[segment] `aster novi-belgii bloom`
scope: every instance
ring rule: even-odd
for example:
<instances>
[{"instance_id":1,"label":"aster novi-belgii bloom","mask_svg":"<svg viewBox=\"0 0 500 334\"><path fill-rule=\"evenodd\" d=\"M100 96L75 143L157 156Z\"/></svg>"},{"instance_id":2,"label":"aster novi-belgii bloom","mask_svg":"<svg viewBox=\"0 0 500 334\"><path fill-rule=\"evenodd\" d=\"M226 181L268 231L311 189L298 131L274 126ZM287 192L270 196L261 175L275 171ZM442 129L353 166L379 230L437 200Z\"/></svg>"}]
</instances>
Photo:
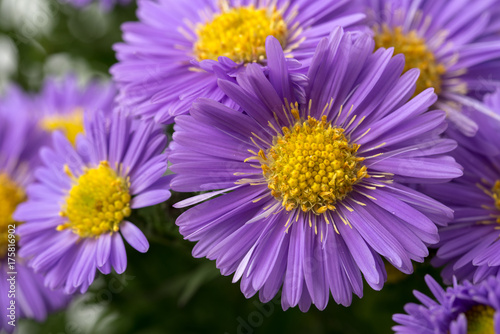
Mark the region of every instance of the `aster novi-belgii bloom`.
<instances>
[{"instance_id":1,"label":"aster novi-belgii bloom","mask_svg":"<svg viewBox=\"0 0 500 334\"><path fill-rule=\"evenodd\" d=\"M137 14L140 22L126 23L123 27L123 38L125 42L115 45L119 62L111 68L111 72L120 89L119 102L133 113L148 118L153 118L162 123L171 123L174 116L187 113L193 101L200 96L229 103L216 84L217 77L233 77L249 63L266 64L265 53L265 40L268 35L276 36L288 57L293 57L307 65L319 40L329 34L335 26L353 27L365 17L362 13L352 13L350 1L346 0L203 0L178 1L174 0L140 0Z\"/></svg>"},{"instance_id":2,"label":"aster novi-belgii bloom","mask_svg":"<svg viewBox=\"0 0 500 334\"><path fill-rule=\"evenodd\" d=\"M406 58L405 70L412 68L419 68L421 72L417 85L417 93L429 87L434 87L439 98L436 106L446 111L449 119L468 136L473 136L479 126L461 112L462 105L469 106L492 117L500 118L478 100L486 93L490 92L500 85L500 38L498 27L498 0L480 0L472 2L457 0L359 0L360 3L367 6L368 22L373 28L377 47L395 47L395 53L403 53Z\"/></svg>"},{"instance_id":3,"label":"aster novi-belgii bloom","mask_svg":"<svg viewBox=\"0 0 500 334\"><path fill-rule=\"evenodd\" d=\"M401 77L405 61L401 55L392 57L392 50L380 49L373 53L374 43L368 35L361 35L352 43L351 35L340 28L319 43L309 70L304 104L294 93L279 41L269 36L266 47L269 64L269 78L254 64L249 64L237 84L219 79L219 86L238 106L236 111L213 100L201 99L193 105L189 116L177 116L170 157L175 176L170 186L177 191L214 191L188 199L175 205L182 207L209 200L188 210L177 219L181 234L188 240L198 241L192 255L214 260L224 276L234 273L234 281L241 280L241 290L247 298L259 291L262 302L270 301L282 286L281 302L284 309L298 305L301 310L307 310L312 302L319 309L326 308L330 290L337 304L350 305L353 292L362 297L362 273L372 289L381 289L386 278L382 256L402 272L412 273L412 260L421 262L429 254L426 245L438 242L437 224L443 224L452 217L452 210L406 186L400 182L444 182L462 174L459 164L444 154L457 146L453 140L437 137L446 127L444 111L427 111L437 98L430 88L408 102L415 89L419 70L411 70Z\"/></svg>"},{"instance_id":4,"label":"aster novi-belgii bloom","mask_svg":"<svg viewBox=\"0 0 500 334\"><path fill-rule=\"evenodd\" d=\"M417 291L413 293L422 304L409 303L405 307L406 314L397 314L392 317L399 325L392 327L395 332L401 334L488 334L500 333L500 278L490 277L480 284L474 285L467 281L460 285L455 280L452 287L448 287L445 292L431 276L427 275L425 280L434 296L435 300Z\"/></svg>"},{"instance_id":5,"label":"aster novi-belgii bloom","mask_svg":"<svg viewBox=\"0 0 500 334\"><path fill-rule=\"evenodd\" d=\"M102 10L107 11L111 10L116 4L122 5L126 5L132 2L132 0L98 0L99 3ZM67 3L80 8L85 7L89 5L94 1L92 0L58 0L62 3Z\"/></svg>"},{"instance_id":6,"label":"aster novi-belgii bloom","mask_svg":"<svg viewBox=\"0 0 500 334\"><path fill-rule=\"evenodd\" d=\"M116 91L114 84L110 82L100 82L96 80L91 81L84 84L79 83L76 75L68 75L61 79L52 78L46 79L40 92L34 96L33 106L32 108L33 116L38 118L39 126L43 129L49 132L59 130L63 132L70 141L74 144L76 140L76 136L84 131L84 112L91 112L100 111L107 112L113 110L114 102Z\"/></svg>"},{"instance_id":7,"label":"aster novi-belgii bloom","mask_svg":"<svg viewBox=\"0 0 500 334\"><path fill-rule=\"evenodd\" d=\"M22 222L14 220L12 216L17 206L26 199L26 187L33 181L33 169L39 164L38 153L39 148L47 139L45 134L39 130L26 111L30 104L28 97L15 87L11 87L0 101L0 301L1 313L0 330L11 332L16 328L8 322L16 323L19 318L32 318L42 322L49 312L64 307L70 299L61 292L51 291L43 286L41 275L34 273L32 269L27 267L24 259L16 255L18 251L18 240L8 237L10 233L12 237ZM14 302L14 319L9 317L12 308L11 303ZM11 289L11 283L15 283L16 289ZM16 277L12 281L12 276Z\"/></svg>"},{"instance_id":8,"label":"aster novi-belgii bloom","mask_svg":"<svg viewBox=\"0 0 500 334\"><path fill-rule=\"evenodd\" d=\"M455 218L448 226L441 229L439 247L436 257L432 262L437 266L446 265L442 273L443 278L450 283L453 274L460 280L466 279L478 282L490 275L500 275L500 245L498 229L500 221L500 157L498 144L500 140L500 122L485 121L483 115L473 115L473 119L481 126L476 137L472 140L453 131L448 134L458 141L459 147L452 153L457 161L464 166L464 176L449 183L437 185L429 185L424 187L424 192L450 206L455 212ZM486 96L485 103L500 114L500 92ZM477 116L483 117L478 121Z\"/></svg>"},{"instance_id":9,"label":"aster novi-belgii bloom","mask_svg":"<svg viewBox=\"0 0 500 334\"><path fill-rule=\"evenodd\" d=\"M141 252L146 252L149 247L146 237L136 226L127 220L133 209L149 206L165 201L170 197L169 187L170 177L162 176L167 169L166 157L163 153L167 139L162 130L154 125L133 120L116 112L111 115L109 122L101 113L87 114L85 120L85 136L77 137L76 150L59 131L54 132L52 148L43 148L40 153L44 166L36 170L37 182L28 188L28 200L19 206L14 217L27 222L19 230L21 237L21 255L30 259L29 264L38 272L45 274L45 284L51 288L63 287L65 292L70 293L78 289L83 293L93 281L97 269L106 274L114 268L117 273L122 273L126 269L127 259L122 236L132 247Z\"/></svg>"},{"instance_id":10,"label":"aster novi-belgii bloom","mask_svg":"<svg viewBox=\"0 0 500 334\"><path fill-rule=\"evenodd\" d=\"M476 153L489 156L500 155L500 121L492 118L482 113L478 113L472 108L466 106L463 110L463 114L475 122L478 126L478 131L474 137L469 137L463 134L455 124L451 124L447 130L446 135L460 143L460 145ZM500 86L495 92L485 95L483 99L484 106L486 106L500 117Z\"/></svg>"}]
</instances>

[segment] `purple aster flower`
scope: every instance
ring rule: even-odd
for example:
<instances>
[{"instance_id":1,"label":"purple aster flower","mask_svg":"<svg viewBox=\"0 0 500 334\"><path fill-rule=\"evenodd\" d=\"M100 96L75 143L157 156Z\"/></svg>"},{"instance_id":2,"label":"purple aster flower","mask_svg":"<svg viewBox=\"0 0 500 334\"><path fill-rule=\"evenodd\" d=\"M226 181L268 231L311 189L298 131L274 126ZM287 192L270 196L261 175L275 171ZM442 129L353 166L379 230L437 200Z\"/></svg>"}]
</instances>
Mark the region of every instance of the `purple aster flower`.
<instances>
[{"instance_id":1,"label":"purple aster flower","mask_svg":"<svg viewBox=\"0 0 500 334\"><path fill-rule=\"evenodd\" d=\"M15 329L14 325L19 318L32 318L40 321L44 320L49 312L64 307L70 298L61 292L51 291L42 285L43 278L25 265L25 260L18 256L18 240L12 237L22 221L15 220L12 216L17 206L26 200L26 188L33 180L33 169L39 164L38 153L39 147L46 142L47 137L30 118L26 110L31 101L17 88L11 87L4 98L0 99L0 300L1 314L0 329L10 333ZM12 319L11 310L15 315ZM15 285L13 289L11 283Z\"/></svg>"},{"instance_id":2,"label":"purple aster flower","mask_svg":"<svg viewBox=\"0 0 500 334\"><path fill-rule=\"evenodd\" d=\"M123 238L134 248L140 252L146 252L149 247L148 241L139 228L127 220L133 209L154 205L166 201L170 196L169 187L170 177L163 176L167 168L166 155L162 153L165 148L167 139L162 129L152 124L130 119L116 112L107 120L102 113L87 114L85 118L85 136L77 137L76 150L59 131L54 132L52 148L42 148L40 155L44 165L35 171L37 182L28 187L28 200L19 206L14 217L27 222L19 229L22 247L20 254L29 260L28 264L37 271L45 275L45 285L51 288L63 287L65 292L71 293L78 289L83 293L93 281L98 268L104 274L110 273L112 266L117 273L123 273L127 265L127 260Z\"/></svg>"},{"instance_id":3,"label":"purple aster flower","mask_svg":"<svg viewBox=\"0 0 500 334\"><path fill-rule=\"evenodd\" d=\"M417 86L417 93L433 86L438 96L437 107L447 112L449 120L468 136L473 136L479 126L461 112L461 106L468 106L500 120L500 117L479 102L483 95L500 86L500 39L498 22L499 6L498 0L480 0L472 2L457 0L357 0L367 7L368 21L372 26L377 47L395 47L395 54L402 53L406 56L405 70L418 67L421 71Z\"/></svg>"},{"instance_id":4,"label":"purple aster flower","mask_svg":"<svg viewBox=\"0 0 500 334\"><path fill-rule=\"evenodd\" d=\"M456 140L464 147L471 151L484 155L493 156L500 154L500 131L500 121L492 118L482 113L477 113L474 108L466 107L463 110L463 114L475 122L478 126L478 131L474 137L468 137L461 132L459 127L452 123L446 131L447 136ZM495 92L485 95L482 103L500 117L500 88Z\"/></svg>"},{"instance_id":5,"label":"purple aster flower","mask_svg":"<svg viewBox=\"0 0 500 334\"><path fill-rule=\"evenodd\" d=\"M395 314L392 319L400 325L392 327L396 333L407 334L470 334L477 333L487 334L500 333L500 279L495 277L490 277L480 284L474 285L467 281L460 285L455 280L452 287L448 287L446 291L428 274L425 279L435 299L429 297L418 291L414 291L415 296L422 304L408 303L404 309L407 314Z\"/></svg>"},{"instance_id":6,"label":"purple aster flower","mask_svg":"<svg viewBox=\"0 0 500 334\"><path fill-rule=\"evenodd\" d=\"M298 305L305 312L313 302L320 310L326 308L330 290L337 304L350 305L353 292L362 297L362 273L372 289L381 290L386 278L383 258L404 273L412 273L412 260L421 262L429 254L426 245L438 242L437 224L443 224L453 216L450 209L400 182L444 182L462 175L460 165L444 154L457 146L453 140L437 137L446 127L444 111L426 111L437 99L431 88L408 101L415 91L418 70L411 70L401 76L405 61L402 55L392 57L393 50L380 49L373 53L374 41L367 35L358 36L354 43L351 35L340 28L319 43L307 75L305 99L295 96L285 64L285 55L277 39L269 36L266 47L270 74L268 79L256 64L249 64L238 80L239 84L219 79L219 87L239 106L235 110L209 99L199 99L190 110L191 116L177 116L170 160L175 176L170 186L177 191L210 191L179 203L175 207L183 207L205 201L182 214L177 221L182 235L189 240L197 242L192 255L213 259L223 275L234 273L234 281L241 280L241 290L247 298L259 291L262 302L270 301L283 285L281 304L284 309Z\"/></svg>"},{"instance_id":7,"label":"purple aster flower","mask_svg":"<svg viewBox=\"0 0 500 334\"><path fill-rule=\"evenodd\" d=\"M481 125L475 138L466 137L455 131L449 131L449 136L456 139L460 145L452 154L464 168L464 176L449 183L437 185L428 185L423 188L424 192L450 206L455 212L455 218L448 226L441 229L439 247L436 257L432 262L437 266L446 265L442 273L443 278L449 283L454 275L460 280L466 279L478 282L490 275L500 275L500 242L498 238L498 228L500 221L500 154L498 144L500 140L500 122L486 121L482 114L473 114L472 119ZM485 103L500 114L500 91L486 96Z\"/></svg>"},{"instance_id":8,"label":"purple aster flower","mask_svg":"<svg viewBox=\"0 0 500 334\"><path fill-rule=\"evenodd\" d=\"M125 42L115 45L119 62L110 69L120 88L119 102L133 113L163 123L171 123L174 116L187 113L192 103L197 97L204 97L223 102L230 103L218 87L216 82L217 78L233 77L249 63L259 63L265 71L265 38L270 35L276 37L285 51L287 58L293 57L307 65L319 40L327 35L338 25L355 29L355 25L365 17L362 13L352 13L350 1L346 0L323 1L319 0L193 0L187 1L165 0L143 0L138 2L139 8L137 14L140 22L126 23L123 28ZM290 60L288 66L294 67L295 63Z\"/></svg>"},{"instance_id":9,"label":"purple aster flower","mask_svg":"<svg viewBox=\"0 0 500 334\"><path fill-rule=\"evenodd\" d=\"M122 5L126 5L132 2L132 0L100 0L96 1L99 2L100 6L103 11L109 11L117 4ZM85 7L89 5L93 2L95 1L92 0L58 0L62 3L66 4L70 4L76 7L81 8Z\"/></svg>"},{"instance_id":10,"label":"purple aster flower","mask_svg":"<svg viewBox=\"0 0 500 334\"><path fill-rule=\"evenodd\" d=\"M75 143L77 135L83 132L84 128L84 112L89 112L102 111L107 112L113 109L116 92L114 85L110 82L91 81L82 86L78 82L78 78L74 75L68 75L61 80L50 78L45 81L41 91L34 97L33 110L33 114L39 118L39 123L40 127L49 132L60 130L65 134L72 144Z\"/></svg>"}]
</instances>

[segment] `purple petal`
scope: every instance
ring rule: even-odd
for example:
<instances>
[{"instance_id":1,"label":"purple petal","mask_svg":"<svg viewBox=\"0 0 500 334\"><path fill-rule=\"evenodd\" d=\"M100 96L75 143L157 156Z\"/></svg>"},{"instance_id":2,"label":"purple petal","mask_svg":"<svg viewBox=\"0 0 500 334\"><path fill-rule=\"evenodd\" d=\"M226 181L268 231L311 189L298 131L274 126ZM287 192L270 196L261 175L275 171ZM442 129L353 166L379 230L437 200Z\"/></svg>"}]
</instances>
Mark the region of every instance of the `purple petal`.
<instances>
[{"instance_id":1,"label":"purple petal","mask_svg":"<svg viewBox=\"0 0 500 334\"><path fill-rule=\"evenodd\" d=\"M149 248L149 244L147 239L140 229L135 225L127 221L122 221L120 229L122 235L129 244L138 251L142 253L147 252Z\"/></svg>"},{"instance_id":2,"label":"purple petal","mask_svg":"<svg viewBox=\"0 0 500 334\"><path fill-rule=\"evenodd\" d=\"M111 256L111 263L113 267L118 274L122 274L126 270L127 264L127 257L125 247L121 235L118 233L113 233L112 237Z\"/></svg>"},{"instance_id":3,"label":"purple petal","mask_svg":"<svg viewBox=\"0 0 500 334\"><path fill-rule=\"evenodd\" d=\"M155 205L164 202L170 198L171 194L168 189L157 189L155 190L147 191L136 196L132 199L131 208L134 209Z\"/></svg>"},{"instance_id":4,"label":"purple petal","mask_svg":"<svg viewBox=\"0 0 500 334\"><path fill-rule=\"evenodd\" d=\"M112 238L111 234L107 233L103 234L98 238L97 247L96 262L98 267L102 267L108 260L110 255Z\"/></svg>"}]
</instances>

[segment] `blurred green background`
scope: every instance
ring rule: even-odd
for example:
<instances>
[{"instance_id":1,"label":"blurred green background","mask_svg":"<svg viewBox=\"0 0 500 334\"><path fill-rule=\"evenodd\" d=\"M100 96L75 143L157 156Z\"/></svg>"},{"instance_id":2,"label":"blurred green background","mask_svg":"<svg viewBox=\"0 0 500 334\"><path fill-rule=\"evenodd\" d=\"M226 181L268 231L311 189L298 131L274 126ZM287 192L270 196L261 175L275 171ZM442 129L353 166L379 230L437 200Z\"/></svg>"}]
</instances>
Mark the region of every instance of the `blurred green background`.
<instances>
[{"instance_id":1,"label":"blurred green background","mask_svg":"<svg viewBox=\"0 0 500 334\"><path fill-rule=\"evenodd\" d=\"M238 284L233 284L230 277L221 276L214 263L205 259L194 259L191 255L192 244L182 239L173 223L180 212L171 208L172 204L187 196L175 193L167 203L154 207L140 210L133 219L146 233L151 245L150 250L145 255L128 248L128 270L122 275L100 276L85 295L76 297L68 309L54 314L43 324L28 320L21 320L18 325L19 333L40 334L141 333L145 334L168 333L219 333L223 334L282 333L334 334L339 333L390 333L393 325L392 314L403 312L404 303L415 301L411 290L416 289L428 293L423 278L427 272L438 278L438 272L427 264L417 264L415 274L410 276L399 275L397 283L388 283L381 292L374 291L365 284L364 296L361 300L355 297L351 307L337 306L332 298L324 312L313 308L305 314L294 308L283 312L277 296L274 303L261 304L256 296L247 300L240 291ZM121 40L120 26L123 22L135 20L135 4L125 7L117 7L109 13L103 13L95 4L80 11L53 0L0 0L0 91L10 82L16 82L29 91L37 91L46 76L60 76L69 71L75 72L84 80L93 77L109 78L108 69L116 61L111 45Z\"/></svg>"}]
</instances>

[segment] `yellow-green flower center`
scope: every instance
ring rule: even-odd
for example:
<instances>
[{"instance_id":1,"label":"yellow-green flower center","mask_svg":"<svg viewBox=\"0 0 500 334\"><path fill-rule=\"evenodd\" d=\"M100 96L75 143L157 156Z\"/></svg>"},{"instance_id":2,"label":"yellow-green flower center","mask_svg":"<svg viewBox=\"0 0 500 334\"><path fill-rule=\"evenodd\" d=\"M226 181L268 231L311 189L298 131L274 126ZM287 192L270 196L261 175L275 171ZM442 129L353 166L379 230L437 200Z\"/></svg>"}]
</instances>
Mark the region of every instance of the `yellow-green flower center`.
<instances>
[{"instance_id":1,"label":"yellow-green flower center","mask_svg":"<svg viewBox=\"0 0 500 334\"><path fill-rule=\"evenodd\" d=\"M212 21L203 25L199 24L196 30L198 39L194 46L194 54L198 60L210 59L217 60L219 56L226 56L236 62L258 62L265 58L265 41L268 36L271 35L278 39L284 48L287 37L287 27L279 11L274 8L265 8L257 9L252 6L223 9L222 13L215 15Z\"/></svg>"},{"instance_id":2,"label":"yellow-green flower center","mask_svg":"<svg viewBox=\"0 0 500 334\"><path fill-rule=\"evenodd\" d=\"M4 258L7 252L8 244L8 238L9 230L13 224L19 225L19 223L15 221L12 216L17 206L18 205L26 200L26 196L24 190L20 187L5 173L0 173L0 259Z\"/></svg>"},{"instance_id":3,"label":"yellow-green flower center","mask_svg":"<svg viewBox=\"0 0 500 334\"><path fill-rule=\"evenodd\" d=\"M131 198L129 191L130 184L129 181L118 175L115 170L110 167L107 161L102 161L97 168L87 169L77 180L71 173L66 166L66 172L75 179L75 183L70 190L60 214L68 220L64 223L56 228L62 230L69 228L81 237L97 237L103 233L112 232L118 232L120 222L131 214L130 202Z\"/></svg>"},{"instance_id":4,"label":"yellow-green flower center","mask_svg":"<svg viewBox=\"0 0 500 334\"><path fill-rule=\"evenodd\" d=\"M352 190L354 185L364 178L368 177L366 166L361 164L364 158L355 156L360 145L354 143L350 143L344 134L344 128L333 126L324 115L320 121L310 117L305 121L299 121L290 129L286 127L282 127L283 135L279 135L274 138L272 147L265 152L261 150L258 155L262 158L261 168L274 197L281 201L286 210L290 211L295 208L299 208L306 212L311 211L316 214L321 214L328 210L335 210L335 204L345 198Z\"/></svg>"},{"instance_id":5,"label":"yellow-green flower center","mask_svg":"<svg viewBox=\"0 0 500 334\"><path fill-rule=\"evenodd\" d=\"M495 311L492 307L484 305L475 305L465 313L467 320L467 334L494 334L494 318Z\"/></svg>"},{"instance_id":6,"label":"yellow-green flower center","mask_svg":"<svg viewBox=\"0 0 500 334\"><path fill-rule=\"evenodd\" d=\"M83 110L77 107L73 112L64 114L55 114L44 117L40 122L41 128L47 131L52 132L58 130L62 131L64 134L73 145L75 144L77 135L84 132Z\"/></svg>"},{"instance_id":7,"label":"yellow-green flower center","mask_svg":"<svg viewBox=\"0 0 500 334\"><path fill-rule=\"evenodd\" d=\"M497 180L491 190L491 196L493 197L494 203L496 208L500 211L500 180ZM500 216L498 216L497 221L497 223L500 223Z\"/></svg>"},{"instance_id":8,"label":"yellow-green flower center","mask_svg":"<svg viewBox=\"0 0 500 334\"><path fill-rule=\"evenodd\" d=\"M378 26L375 29L375 40L377 48L383 47L385 48L394 47L394 54L404 54L405 58L405 62L404 73L410 69L415 68L420 69L420 75L417 84L415 95L416 95L428 88L433 87L438 95L441 91L442 80L441 77L446 71L444 64L438 63L433 52L428 47L424 39L419 36L415 30L404 33L402 27L389 28L387 25L383 25L381 30Z\"/></svg>"}]
</instances>

